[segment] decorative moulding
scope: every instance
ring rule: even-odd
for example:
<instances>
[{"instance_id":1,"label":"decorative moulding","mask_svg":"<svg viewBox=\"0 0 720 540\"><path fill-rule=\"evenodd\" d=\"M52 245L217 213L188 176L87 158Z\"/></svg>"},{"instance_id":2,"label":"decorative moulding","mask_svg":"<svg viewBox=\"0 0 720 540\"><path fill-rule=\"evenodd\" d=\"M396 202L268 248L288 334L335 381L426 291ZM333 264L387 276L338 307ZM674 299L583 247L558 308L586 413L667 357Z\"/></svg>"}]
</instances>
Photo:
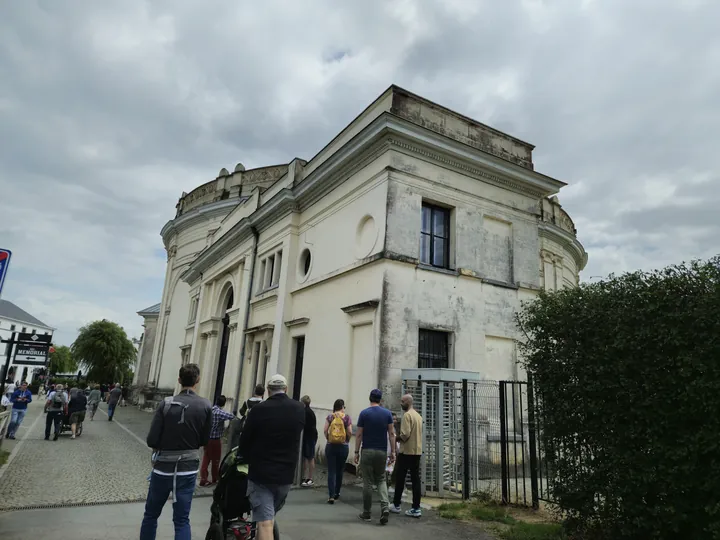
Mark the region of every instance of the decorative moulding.
<instances>
[{"instance_id":1,"label":"decorative moulding","mask_svg":"<svg viewBox=\"0 0 720 540\"><path fill-rule=\"evenodd\" d=\"M306 317L302 317L304 318L299 318L288 321L285 322L285 324L288 328L306 325L309 323L310 319Z\"/></svg>"},{"instance_id":2,"label":"decorative moulding","mask_svg":"<svg viewBox=\"0 0 720 540\"><path fill-rule=\"evenodd\" d=\"M344 313L349 314L353 314L358 312L367 310L376 309L379 304L379 300L375 299L348 306L341 308Z\"/></svg>"}]
</instances>

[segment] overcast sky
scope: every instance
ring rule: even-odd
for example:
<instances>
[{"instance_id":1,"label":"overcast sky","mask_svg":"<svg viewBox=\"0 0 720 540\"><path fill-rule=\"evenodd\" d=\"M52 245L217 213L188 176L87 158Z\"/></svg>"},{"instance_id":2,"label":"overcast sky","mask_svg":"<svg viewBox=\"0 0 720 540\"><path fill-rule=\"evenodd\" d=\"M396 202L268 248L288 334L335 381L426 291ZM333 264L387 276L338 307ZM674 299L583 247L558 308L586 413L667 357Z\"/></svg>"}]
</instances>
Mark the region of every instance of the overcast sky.
<instances>
[{"instance_id":1,"label":"overcast sky","mask_svg":"<svg viewBox=\"0 0 720 540\"><path fill-rule=\"evenodd\" d=\"M104 317L120 322L132 337L143 332L137 311L160 301L166 260L159 231L173 215L177 197L241 162L248 168L311 157L392 82L534 144L536 169L569 183L559 198L571 214L591 259L582 278L656 267L720 252L720 187L717 162L720 119L720 2L696 0L459 0L267 1L125 0L121 2L10 0L0 3L0 246L15 253L3 296L58 329L56 342L70 344L81 324Z\"/></svg>"}]
</instances>

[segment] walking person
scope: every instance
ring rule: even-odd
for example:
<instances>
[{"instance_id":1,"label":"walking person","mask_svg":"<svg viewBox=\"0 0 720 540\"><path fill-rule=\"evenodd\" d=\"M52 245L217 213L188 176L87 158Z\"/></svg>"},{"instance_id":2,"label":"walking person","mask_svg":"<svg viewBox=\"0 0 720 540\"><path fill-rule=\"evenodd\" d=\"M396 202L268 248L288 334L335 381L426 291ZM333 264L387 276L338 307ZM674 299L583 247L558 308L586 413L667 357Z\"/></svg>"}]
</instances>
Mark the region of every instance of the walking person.
<instances>
[{"instance_id":1,"label":"walking person","mask_svg":"<svg viewBox=\"0 0 720 540\"><path fill-rule=\"evenodd\" d=\"M219 466L222 455L222 439L225 427L225 421L232 420L236 417L223 409L226 403L226 397L222 395L218 397L216 405L212 407L212 425L209 442L203 449L203 457L200 469L200 486L204 487L212 485L217 483L219 479ZM208 466L211 466L212 476L212 482L208 481Z\"/></svg>"},{"instance_id":2,"label":"walking person","mask_svg":"<svg viewBox=\"0 0 720 540\"><path fill-rule=\"evenodd\" d=\"M77 427L84 421L87 405L87 398L84 393L84 392L79 390L71 398L68 407L68 413L70 418L71 430L72 434L71 439L75 439L77 434Z\"/></svg>"},{"instance_id":3,"label":"walking person","mask_svg":"<svg viewBox=\"0 0 720 540\"><path fill-rule=\"evenodd\" d=\"M303 436L302 448L303 474L303 480L301 484L304 487L310 487L314 486L313 478L315 466L315 456L318 436L316 415L310 407L311 399L307 394L301 398L301 402L305 407L305 424Z\"/></svg>"},{"instance_id":4,"label":"walking person","mask_svg":"<svg viewBox=\"0 0 720 540\"><path fill-rule=\"evenodd\" d=\"M392 415L390 411L380 406L382 398L382 392L378 389L373 389L369 395L370 406L362 411L358 417L354 460L356 464L360 463L360 468L363 478L363 512L359 515L360 519L367 522L371 521L371 514L373 489L377 489L380 500L381 512L380 525L387 525L389 518L389 505L388 490L386 480L386 467L388 463L388 437L390 444L390 463L395 462L395 434Z\"/></svg>"},{"instance_id":5,"label":"walking person","mask_svg":"<svg viewBox=\"0 0 720 540\"><path fill-rule=\"evenodd\" d=\"M20 388L16 388L11 395L10 400L12 403L11 419L6 436L9 439L16 439L15 435L19 427L22 423L26 414L28 404L32 402L32 394L28 389L28 383L24 381L20 384Z\"/></svg>"},{"instance_id":6,"label":"walking person","mask_svg":"<svg viewBox=\"0 0 720 540\"><path fill-rule=\"evenodd\" d=\"M247 418L249 411L256 405L262 402L265 392L265 387L261 384L255 385L253 396L244 402L238 413L240 417L235 419L231 422L229 431L230 447L235 449L239 444L240 436Z\"/></svg>"},{"instance_id":7,"label":"walking person","mask_svg":"<svg viewBox=\"0 0 720 540\"><path fill-rule=\"evenodd\" d=\"M421 495L420 470L420 462L422 454L423 420L420 414L413 408L413 395L407 394L401 398L401 406L404 412L401 422L400 431L398 436L400 448L395 469L396 477L395 490L393 504L390 509L393 513L401 513L401 502L407 474L409 471L412 485L412 507L405 514L411 517L418 518L423 515L420 507Z\"/></svg>"},{"instance_id":8,"label":"walking person","mask_svg":"<svg viewBox=\"0 0 720 540\"><path fill-rule=\"evenodd\" d=\"M281 375L274 375L268 382L269 399L253 406L252 411L248 416L240 438L239 453L249 465L247 494L252 508L252 518L257 524L257 540L272 540L275 515L283 507L293 481L300 447L300 440L305 421L305 407L287 396L287 380Z\"/></svg>"},{"instance_id":9,"label":"walking person","mask_svg":"<svg viewBox=\"0 0 720 540\"><path fill-rule=\"evenodd\" d=\"M118 382L110 392L107 402L108 404L108 420L112 421L117 406L122 396L121 386Z\"/></svg>"},{"instance_id":10,"label":"walking person","mask_svg":"<svg viewBox=\"0 0 720 540\"><path fill-rule=\"evenodd\" d=\"M180 368L178 381L182 388L178 395L163 400L155 411L147 438L147 445L153 449L153 466L143 520L140 531L140 540L156 540L157 521L170 494L172 493L175 540L191 540L191 530L189 518L199 465L199 448L208 444L212 425L212 407L209 401L196 394L200 371L196 364L186 364Z\"/></svg>"},{"instance_id":11,"label":"walking person","mask_svg":"<svg viewBox=\"0 0 720 540\"><path fill-rule=\"evenodd\" d=\"M62 384L57 384L52 392L48 396L44 409L47 414L44 439L49 441L51 426L54 426L54 435L53 440L57 441L59 436L62 419L69 400Z\"/></svg>"},{"instance_id":12,"label":"walking person","mask_svg":"<svg viewBox=\"0 0 720 540\"><path fill-rule=\"evenodd\" d=\"M100 386L96 384L90 392L87 398L88 404L88 410L90 417L90 421L93 421L96 412L98 408L100 402L102 398L100 390Z\"/></svg>"},{"instance_id":13,"label":"walking person","mask_svg":"<svg viewBox=\"0 0 720 540\"><path fill-rule=\"evenodd\" d=\"M13 379L8 378L6 381L5 392L5 396L9 400L14 392L17 388L15 384L12 380Z\"/></svg>"},{"instance_id":14,"label":"walking person","mask_svg":"<svg viewBox=\"0 0 720 540\"><path fill-rule=\"evenodd\" d=\"M349 452L349 442L352 435L352 420L345 412L345 404L343 399L337 399L333 406L333 413L326 417L324 427L324 433L327 441L325 452L328 468L328 489L329 495L328 504L333 504L340 496L344 471Z\"/></svg>"},{"instance_id":15,"label":"walking person","mask_svg":"<svg viewBox=\"0 0 720 540\"><path fill-rule=\"evenodd\" d=\"M254 390L253 396L244 402L239 412L241 417L246 417L248 412L256 405L262 402L264 397L265 391L265 387L261 384L257 384Z\"/></svg>"}]
</instances>

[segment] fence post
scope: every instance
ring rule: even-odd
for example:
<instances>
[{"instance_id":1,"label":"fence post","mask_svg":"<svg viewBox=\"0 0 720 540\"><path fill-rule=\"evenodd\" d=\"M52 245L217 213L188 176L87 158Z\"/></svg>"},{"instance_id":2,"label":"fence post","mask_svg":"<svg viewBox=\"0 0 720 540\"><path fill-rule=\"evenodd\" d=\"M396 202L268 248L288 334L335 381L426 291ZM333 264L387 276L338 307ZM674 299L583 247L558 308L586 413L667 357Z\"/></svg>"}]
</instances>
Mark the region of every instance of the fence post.
<instances>
[{"instance_id":1,"label":"fence post","mask_svg":"<svg viewBox=\"0 0 720 540\"><path fill-rule=\"evenodd\" d=\"M468 390L468 379L462 379L462 396L463 450L463 498L468 501L471 495L470 476L470 444L469 421Z\"/></svg>"},{"instance_id":2,"label":"fence post","mask_svg":"<svg viewBox=\"0 0 720 540\"><path fill-rule=\"evenodd\" d=\"M528 373L527 391L528 411L529 434L530 456L531 489L532 501L532 508L539 509L538 469L537 454L538 450L536 429L535 416L535 405L532 378Z\"/></svg>"},{"instance_id":3,"label":"fence post","mask_svg":"<svg viewBox=\"0 0 720 540\"><path fill-rule=\"evenodd\" d=\"M500 417L500 435L501 457L501 471L502 493L502 504L508 504L509 500L508 488L509 484L509 472L507 446L507 425L506 402L506 390L504 381L499 381Z\"/></svg>"},{"instance_id":4,"label":"fence post","mask_svg":"<svg viewBox=\"0 0 720 540\"><path fill-rule=\"evenodd\" d=\"M435 459L437 492L441 498L444 493L444 434L443 430L444 418L443 412L444 392L444 382L438 383L438 393L436 403L436 452Z\"/></svg>"},{"instance_id":5,"label":"fence post","mask_svg":"<svg viewBox=\"0 0 720 540\"><path fill-rule=\"evenodd\" d=\"M431 438L427 428L429 424L428 414L429 410L427 399L427 382L421 382L421 409L423 412L423 440L422 442L424 451L421 457L421 490L422 496L425 496L427 491L427 463L426 458Z\"/></svg>"}]
</instances>

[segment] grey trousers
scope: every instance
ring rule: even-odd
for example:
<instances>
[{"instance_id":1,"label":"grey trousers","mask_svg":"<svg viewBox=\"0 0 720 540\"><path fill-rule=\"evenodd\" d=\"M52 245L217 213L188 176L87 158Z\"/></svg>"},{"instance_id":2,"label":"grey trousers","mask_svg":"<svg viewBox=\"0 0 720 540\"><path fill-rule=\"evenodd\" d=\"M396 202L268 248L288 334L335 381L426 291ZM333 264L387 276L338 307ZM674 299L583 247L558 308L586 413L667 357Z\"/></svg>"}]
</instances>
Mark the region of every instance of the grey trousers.
<instances>
[{"instance_id":1,"label":"grey trousers","mask_svg":"<svg viewBox=\"0 0 720 540\"><path fill-rule=\"evenodd\" d=\"M387 453L385 450L363 449L361 453L360 468L363 479L363 509L366 514L371 512L373 493L373 488L376 487L379 494L381 510L386 510L389 506L389 502L386 478Z\"/></svg>"}]
</instances>

